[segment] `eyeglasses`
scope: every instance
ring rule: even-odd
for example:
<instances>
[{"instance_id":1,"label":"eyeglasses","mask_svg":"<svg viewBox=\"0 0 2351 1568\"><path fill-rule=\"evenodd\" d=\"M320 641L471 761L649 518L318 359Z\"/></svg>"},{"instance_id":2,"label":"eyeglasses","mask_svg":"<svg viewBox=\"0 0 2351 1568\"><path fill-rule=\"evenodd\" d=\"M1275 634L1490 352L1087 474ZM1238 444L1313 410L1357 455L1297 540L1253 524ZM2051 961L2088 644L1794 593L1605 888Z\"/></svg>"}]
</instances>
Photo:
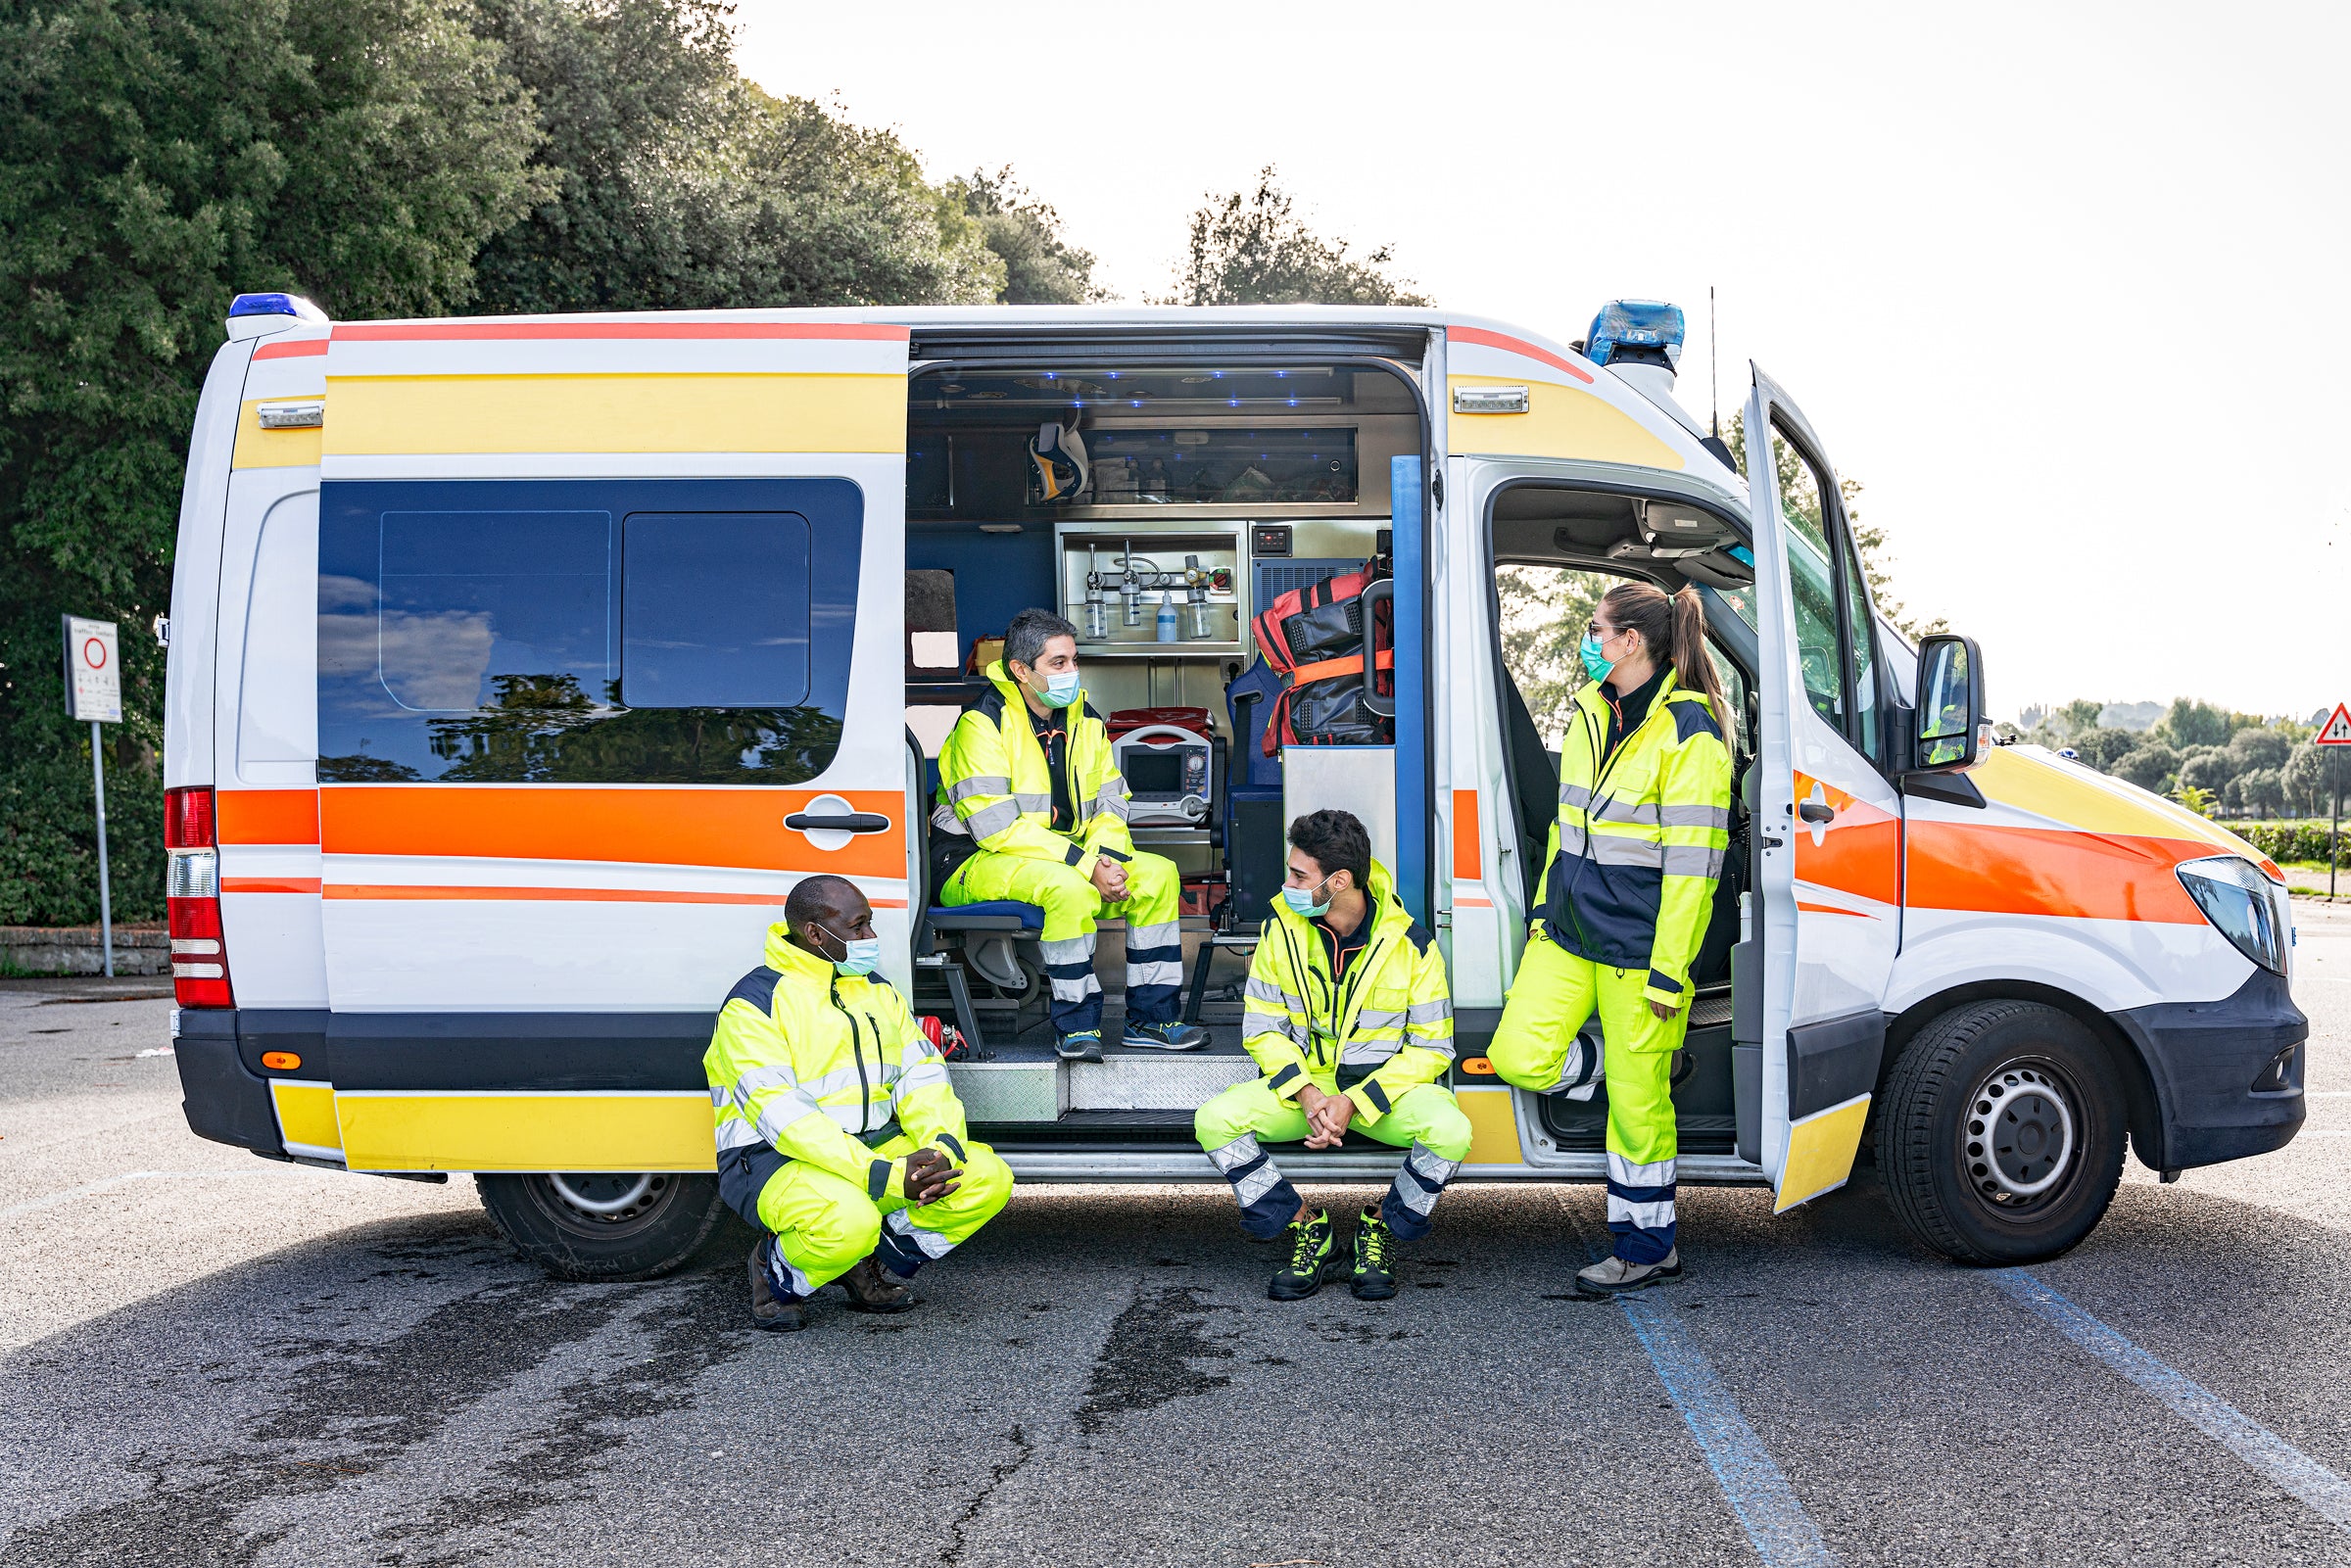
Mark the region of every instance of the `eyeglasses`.
<instances>
[{"instance_id":1,"label":"eyeglasses","mask_svg":"<svg viewBox=\"0 0 2351 1568\"><path fill-rule=\"evenodd\" d=\"M1603 643L1618 635L1622 635L1622 629L1608 628L1596 620L1588 625L1588 635L1597 641Z\"/></svg>"}]
</instances>

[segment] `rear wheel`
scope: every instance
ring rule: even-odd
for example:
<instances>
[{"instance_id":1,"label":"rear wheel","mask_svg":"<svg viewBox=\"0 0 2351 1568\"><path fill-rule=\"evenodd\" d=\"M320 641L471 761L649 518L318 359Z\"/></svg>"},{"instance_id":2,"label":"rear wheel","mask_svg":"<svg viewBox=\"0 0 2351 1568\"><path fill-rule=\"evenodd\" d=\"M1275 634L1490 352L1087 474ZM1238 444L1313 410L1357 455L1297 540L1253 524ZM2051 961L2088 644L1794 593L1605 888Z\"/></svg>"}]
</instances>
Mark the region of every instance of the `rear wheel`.
<instances>
[{"instance_id":1,"label":"rear wheel","mask_svg":"<svg viewBox=\"0 0 2351 1568\"><path fill-rule=\"evenodd\" d=\"M2078 1020L2045 1005L2013 999L1965 1004L1932 1021L1911 1042L1894 1068L1876 1117L1877 1163L1895 1212L1921 1242L1958 1261L1994 1265L2031 1263L2063 1254L2085 1238L2104 1214L2120 1180L2127 1129L2122 1090L2105 1050Z\"/></svg>"},{"instance_id":2,"label":"rear wheel","mask_svg":"<svg viewBox=\"0 0 2351 1568\"><path fill-rule=\"evenodd\" d=\"M586 1283L651 1279L678 1267L706 1240L723 1211L716 1178L694 1173L584 1173L478 1174L475 1184L487 1212L515 1248L552 1276Z\"/></svg>"}]
</instances>

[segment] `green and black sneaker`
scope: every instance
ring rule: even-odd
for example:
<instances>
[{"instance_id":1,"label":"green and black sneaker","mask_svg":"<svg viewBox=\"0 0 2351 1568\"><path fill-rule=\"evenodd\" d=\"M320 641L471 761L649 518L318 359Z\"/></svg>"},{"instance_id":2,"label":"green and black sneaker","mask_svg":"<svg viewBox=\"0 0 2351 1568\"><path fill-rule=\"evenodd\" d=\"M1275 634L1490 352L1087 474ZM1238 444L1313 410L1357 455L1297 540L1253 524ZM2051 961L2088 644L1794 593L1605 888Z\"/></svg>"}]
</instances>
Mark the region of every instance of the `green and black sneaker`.
<instances>
[{"instance_id":1,"label":"green and black sneaker","mask_svg":"<svg viewBox=\"0 0 2351 1568\"><path fill-rule=\"evenodd\" d=\"M1382 1301L1393 1298L1397 1292L1393 1268L1394 1235L1373 1207L1367 1207L1362 1211L1354 1242L1352 1293L1358 1300Z\"/></svg>"},{"instance_id":2,"label":"green and black sneaker","mask_svg":"<svg viewBox=\"0 0 2351 1568\"><path fill-rule=\"evenodd\" d=\"M1347 1265L1337 1258L1331 1222L1326 1212L1319 1211L1289 1225L1286 1238L1289 1245L1288 1261L1271 1278L1268 1295L1275 1301L1296 1301L1314 1296L1325 1279L1338 1277Z\"/></svg>"}]
</instances>

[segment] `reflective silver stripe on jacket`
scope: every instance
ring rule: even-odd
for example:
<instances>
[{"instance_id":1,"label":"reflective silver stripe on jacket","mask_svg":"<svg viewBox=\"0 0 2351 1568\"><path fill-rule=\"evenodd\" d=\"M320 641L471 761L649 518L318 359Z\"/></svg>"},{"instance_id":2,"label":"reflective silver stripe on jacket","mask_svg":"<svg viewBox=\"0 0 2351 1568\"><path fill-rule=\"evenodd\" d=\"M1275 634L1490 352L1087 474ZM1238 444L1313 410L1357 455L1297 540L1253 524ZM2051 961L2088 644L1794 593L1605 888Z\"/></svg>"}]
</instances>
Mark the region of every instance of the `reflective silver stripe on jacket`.
<instances>
[{"instance_id":1,"label":"reflective silver stripe on jacket","mask_svg":"<svg viewBox=\"0 0 2351 1568\"><path fill-rule=\"evenodd\" d=\"M1403 1011L1377 1010L1367 1007L1359 1011L1356 1021L1356 1027L1360 1030L1402 1028L1408 1015Z\"/></svg>"},{"instance_id":2,"label":"reflective silver stripe on jacket","mask_svg":"<svg viewBox=\"0 0 2351 1568\"><path fill-rule=\"evenodd\" d=\"M1052 798L1049 792L1040 793L1015 792L1011 798L1022 814L1050 815L1052 807Z\"/></svg>"},{"instance_id":3,"label":"reflective silver stripe on jacket","mask_svg":"<svg viewBox=\"0 0 2351 1568\"><path fill-rule=\"evenodd\" d=\"M1285 1016L1253 1009L1245 1011L1242 1022L1242 1036L1244 1041L1268 1034L1280 1035L1303 1053L1309 1049L1310 1037L1307 1030Z\"/></svg>"},{"instance_id":4,"label":"reflective silver stripe on jacket","mask_svg":"<svg viewBox=\"0 0 2351 1568\"><path fill-rule=\"evenodd\" d=\"M1263 980L1253 975L1246 981L1244 994L1248 1000L1282 1005L1295 1012L1304 1013L1307 1006L1302 998L1279 987L1270 981Z\"/></svg>"},{"instance_id":5,"label":"reflective silver stripe on jacket","mask_svg":"<svg viewBox=\"0 0 2351 1568\"><path fill-rule=\"evenodd\" d=\"M935 831L961 836L970 836L967 828L952 806L945 803L936 805L931 815L931 822Z\"/></svg>"},{"instance_id":6,"label":"reflective silver stripe on jacket","mask_svg":"<svg viewBox=\"0 0 2351 1568\"><path fill-rule=\"evenodd\" d=\"M1664 875L1717 879L1726 854L1723 849L1701 846L1663 845L1660 862Z\"/></svg>"},{"instance_id":7,"label":"reflective silver stripe on jacket","mask_svg":"<svg viewBox=\"0 0 2351 1568\"><path fill-rule=\"evenodd\" d=\"M1586 786L1566 782L1560 785L1559 800L1560 805L1581 808L1588 807L1591 799L1590 791Z\"/></svg>"},{"instance_id":8,"label":"reflective silver stripe on jacket","mask_svg":"<svg viewBox=\"0 0 2351 1568\"><path fill-rule=\"evenodd\" d=\"M1663 862L1663 846L1646 839L1596 833L1591 835L1585 854L1599 865L1656 869Z\"/></svg>"},{"instance_id":9,"label":"reflective silver stripe on jacket","mask_svg":"<svg viewBox=\"0 0 2351 1568\"><path fill-rule=\"evenodd\" d=\"M1382 1040L1350 1040L1343 1048L1339 1059L1342 1066L1366 1066L1386 1062L1393 1058L1402 1047L1403 1041L1395 1039Z\"/></svg>"},{"instance_id":10,"label":"reflective silver stripe on jacket","mask_svg":"<svg viewBox=\"0 0 2351 1568\"><path fill-rule=\"evenodd\" d=\"M894 1085L897 1095L905 1095L920 1089L951 1083L951 1078L943 1063L934 1059L906 1070Z\"/></svg>"},{"instance_id":11,"label":"reflective silver stripe on jacket","mask_svg":"<svg viewBox=\"0 0 2351 1568\"><path fill-rule=\"evenodd\" d=\"M756 1127L739 1117L730 1117L719 1121L716 1127L716 1147L720 1152L765 1142Z\"/></svg>"},{"instance_id":12,"label":"reflective silver stripe on jacket","mask_svg":"<svg viewBox=\"0 0 2351 1568\"><path fill-rule=\"evenodd\" d=\"M1095 797L1095 809L1109 812L1123 821L1128 820L1129 806L1123 780L1115 777L1100 786Z\"/></svg>"},{"instance_id":13,"label":"reflective silver stripe on jacket","mask_svg":"<svg viewBox=\"0 0 2351 1568\"><path fill-rule=\"evenodd\" d=\"M1600 800L1590 814L1592 821L1600 822L1654 826L1659 823L1659 808L1655 802L1628 800L1616 797L1607 797Z\"/></svg>"},{"instance_id":14,"label":"reflective silver stripe on jacket","mask_svg":"<svg viewBox=\"0 0 2351 1568\"><path fill-rule=\"evenodd\" d=\"M1004 796L1011 793L1011 781L1005 776L972 776L956 782L948 787L946 794L948 804L954 804L975 796Z\"/></svg>"},{"instance_id":15,"label":"reflective silver stripe on jacket","mask_svg":"<svg viewBox=\"0 0 2351 1568\"><path fill-rule=\"evenodd\" d=\"M784 1130L794 1122L814 1114L830 1114L797 1089L772 1097L762 1106L753 1103L749 1092L737 1085L734 1097L739 1114L750 1119L764 1139L772 1145L782 1146Z\"/></svg>"},{"instance_id":16,"label":"reflective silver stripe on jacket","mask_svg":"<svg viewBox=\"0 0 2351 1568\"><path fill-rule=\"evenodd\" d=\"M984 839L1008 830L1020 820L1021 809L1011 800L999 800L974 811L963 819L968 832L974 838Z\"/></svg>"},{"instance_id":17,"label":"reflective silver stripe on jacket","mask_svg":"<svg viewBox=\"0 0 2351 1568\"><path fill-rule=\"evenodd\" d=\"M1450 1061L1457 1057L1452 1035L1433 1035L1418 1033L1408 1026L1403 1039L1403 1044L1430 1051L1444 1057Z\"/></svg>"},{"instance_id":18,"label":"reflective silver stripe on jacket","mask_svg":"<svg viewBox=\"0 0 2351 1568\"><path fill-rule=\"evenodd\" d=\"M1408 1022L1415 1024L1423 1024L1452 1019L1453 1013L1450 998L1440 998L1435 1000L1413 1003L1407 1010Z\"/></svg>"},{"instance_id":19,"label":"reflective silver stripe on jacket","mask_svg":"<svg viewBox=\"0 0 2351 1568\"><path fill-rule=\"evenodd\" d=\"M1698 828L1728 832L1730 824L1730 813L1727 807L1716 807L1705 805L1669 805L1662 808L1661 825L1666 828Z\"/></svg>"}]
</instances>

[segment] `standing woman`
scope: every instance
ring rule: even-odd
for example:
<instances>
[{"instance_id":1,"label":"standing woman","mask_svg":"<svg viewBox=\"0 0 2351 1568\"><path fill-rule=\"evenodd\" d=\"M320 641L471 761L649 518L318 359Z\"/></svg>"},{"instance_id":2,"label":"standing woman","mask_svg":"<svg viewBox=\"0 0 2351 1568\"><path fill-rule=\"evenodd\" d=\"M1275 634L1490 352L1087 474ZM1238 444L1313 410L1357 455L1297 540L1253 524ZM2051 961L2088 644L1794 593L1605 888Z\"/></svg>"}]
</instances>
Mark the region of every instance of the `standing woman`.
<instances>
[{"instance_id":1,"label":"standing woman","mask_svg":"<svg viewBox=\"0 0 2351 1568\"><path fill-rule=\"evenodd\" d=\"M1527 946L1488 1054L1499 1076L1518 1087L1557 1094L1594 1079L1576 1035L1597 1009L1601 1020L1607 1096L1607 1211L1613 1255L1577 1274L1578 1291L1600 1296L1639 1289L1679 1275L1675 1204L1677 1138L1669 1077L1688 1026L1692 965L1704 937L1728 838L1732 761L1724 738L1725 703L1704 641L1703 607L1692 588L1670 596L1648 584L1624 584L1605 594L1579 651L1592 681L1579 691L1562 746L1559 802Z\"/></svg>"}]
</instances>

